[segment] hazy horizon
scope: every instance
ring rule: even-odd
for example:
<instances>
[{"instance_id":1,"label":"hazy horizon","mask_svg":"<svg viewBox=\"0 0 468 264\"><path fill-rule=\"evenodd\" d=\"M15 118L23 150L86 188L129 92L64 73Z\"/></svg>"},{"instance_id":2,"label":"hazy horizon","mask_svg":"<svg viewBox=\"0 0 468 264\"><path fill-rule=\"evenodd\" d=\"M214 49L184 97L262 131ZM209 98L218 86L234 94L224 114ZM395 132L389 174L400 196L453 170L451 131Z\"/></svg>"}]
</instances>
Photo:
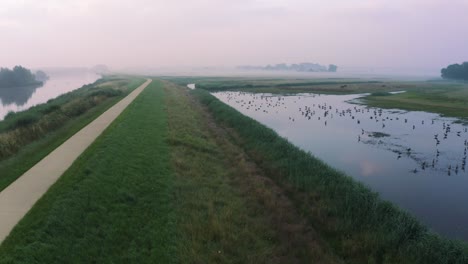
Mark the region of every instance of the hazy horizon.
<instances>
[{"instance_id":1,"label":"hazy horizon","mask_svg":"<svg viewBox=\"0 0 468 264\"><path fill-rule=\"evenodd\" d=\"M4 41L0 42L0 67L19 65L33 68L48 67L90 67L97 64L105 64L114 69L174 69L200 67L212 67L227 68L239 65L261 65L283 63L313 62L323 64L336 64L343 69L357 68L372 69L414 69L421 72L433 73L450 64L468 60L468 15L468 1L456 0L448 2L440 0L389 1L355 0L307 1L303 0L281 1L251 0L231 1L199 0L195 1L105 0L88 0L76 1L54 0L34 1L3 0L0 4L0 33Z\"/></svg>"}]
</instances>

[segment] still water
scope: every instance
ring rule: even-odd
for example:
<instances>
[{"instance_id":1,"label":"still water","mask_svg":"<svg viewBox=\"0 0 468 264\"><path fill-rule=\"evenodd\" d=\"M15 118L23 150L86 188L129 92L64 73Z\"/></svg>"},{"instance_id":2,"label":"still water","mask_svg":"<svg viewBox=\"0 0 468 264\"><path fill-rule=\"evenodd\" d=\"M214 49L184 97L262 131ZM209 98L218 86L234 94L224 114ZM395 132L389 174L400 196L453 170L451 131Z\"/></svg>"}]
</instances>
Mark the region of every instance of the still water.
<instances>
[{"instance_id":1,"label":"still water","mask_svg":"<svg viewBox=\"0 0 468 264\"><path fill-rule=\"evenodd\" d=\"M468 172L466 166L468 139L468 127L450 118L445 118L433 113L372 108L356 104L363 95L336 95L300 94L288 96L267 94L255 94L239 92L217 92L215 96L244 114L253 118L271 128L294 144L367 185L373 190L379 192L383 198L391 201L410 212L435 231L448 237L468 240Z\"/></svg>"},{"instance_id":2,"label":"still water","mask_svg":"<svg viewBox=\"0 0 468 264\"><path fill-rule=\"evenodd\" d=\"M14 88L0 88L0 120L2 120L8 112L12 111L16 112L25 110L35 105L47 102L48 100L70 91L74 90L83 86L83 85L95 82L101 76L87 70L79 69L70 69L62 70L44 71L50 76L49 80L45 82L43 86L33 86Z\"/></svg>"}]
</instances>

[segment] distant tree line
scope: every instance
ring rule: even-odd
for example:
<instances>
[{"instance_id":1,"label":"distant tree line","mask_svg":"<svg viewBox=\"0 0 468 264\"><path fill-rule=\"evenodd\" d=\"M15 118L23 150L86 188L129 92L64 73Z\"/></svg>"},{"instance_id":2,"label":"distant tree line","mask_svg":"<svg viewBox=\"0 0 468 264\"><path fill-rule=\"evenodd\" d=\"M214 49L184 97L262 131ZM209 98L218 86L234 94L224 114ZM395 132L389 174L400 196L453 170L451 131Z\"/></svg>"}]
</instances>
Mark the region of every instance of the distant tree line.
<instances>
[{"instance_id":1,"label":"distant tree line","mask_svg":"<svg viewBox=\"0 0 468 264\"><path fill-rule=\"evenodd\" d=\"M5 68L0 68L0 88L13 87L18 87L32 85L40 85L44 82L37 80L35 75L28 69L21 66L15 66L12 70Z\"/></svg>"},{"instance_id":2,"label":"distant tree line","mask_svg":"<svg viewBox=\"0 0 468 264\"><path fill-rule=\"evenodd\" d=\"M328 67L326 66L315 63L305 63L293 64L289 65L284 63L279 63L281 64L262 66L241 66L237 67L238 69L245 70L256 70L279 71L285 71L308 72L336 72L338 67L334 64L330 64Z\"/></svg>"},{"instance_id":3,"label":"distant tree line","mask_svg":"<svg viewBox=\"0 0 468 264\"><path fill-rule=\"evenodd\" d=\"M336 72L338 68L338 66L333 64L330 64L328 67L328 72Z\"/></svg>"},{"instance_id":4,"label":"distant tree line","mask_svg":"<svg viewBox=\"0 0 468 264\"><path fill-rule=\"evenodd\" d=\"M468 62L465 62L461 64L454 64L450 65L446 68L443 68L441 71L442 78L449 79L464 80L468 80Z\"/></svg>"}]
</instances>

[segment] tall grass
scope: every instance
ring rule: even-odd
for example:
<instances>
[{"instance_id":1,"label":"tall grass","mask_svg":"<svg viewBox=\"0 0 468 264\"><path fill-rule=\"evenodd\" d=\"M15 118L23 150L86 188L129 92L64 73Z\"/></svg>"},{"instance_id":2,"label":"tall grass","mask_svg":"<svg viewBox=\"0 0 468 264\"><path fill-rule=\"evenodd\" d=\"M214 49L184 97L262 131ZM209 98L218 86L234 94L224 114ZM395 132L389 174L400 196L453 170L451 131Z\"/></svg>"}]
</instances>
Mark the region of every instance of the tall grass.
<instances>
[{"instance_id":1,"label":"tall grass","mask_svg":"<svg viewBox=\"0 0 468 264\"><path fill-rule=\"evenodd\" d=\"M165 82L166 107L168 114L168 137L174 172L174 187L176 194L173 199L178 217L178 244L181 263L342 263L320 243L313 243L319 240L308 228L302 228L303 220L274 186L270 185L260 176L256 166L244 158L245 154L243 150L231 142L229 136L213 122L206 110L183 89L171 83Z\"/></svg>"},{"instance_id":2,"label":"tall grass","mask_svg":"<svg viewBox=\"0 0 468 264\"><path fill-rule=\"evenodd\" d=\"M350 177L332 168L310 154L301 150L280 136L275 132L256 121L243 115L234 109L220 101L206 91L198 89L191 91L213 114L216 121L233 129L240 138L240 143L249 152L253 159L265 169L271 177L284 186L292 186L293 190L290 195L309 218L311 223L330 243L340 256L350 263L468 263L468 245L462 242L447 240L431 232L411 215L379 197L377 193L373 192L363 185Z\"/></svg>"},{"instance_id":3,"label":"tall grass","mask_svg":"<svg viewBox=\"0 0 468 264\"><path fill-rule=\"evenodd\" d=\"M34 206L18 224L0 247L0 263L165 263L179 263L175 245L175 224L172 193L173 179L169 161L169 149L167 145L167 118L164 109L164 94L159 85L152 83L142 93L75 162Z\"/></svg>"},{"instance_id":4,"label":"tall grass","mask_svg":"<svg viewBox=\"0 0 468 264\"><path fill-rule=\"evenodd\" d=\"M107 86L102 84L110 79L101 79L90 85L86 85L81 88L50 100L47 103L39 105L25 111L17 113L10 112L0 124L0 160L4 159L13 155L26 145L45 136L49 133L61 127L70 120L82 115L91 109L112 97L123 96L129 92L129 89L123 89L128 83L123 81L119 86Z\"/></svg>"}]
</instances>

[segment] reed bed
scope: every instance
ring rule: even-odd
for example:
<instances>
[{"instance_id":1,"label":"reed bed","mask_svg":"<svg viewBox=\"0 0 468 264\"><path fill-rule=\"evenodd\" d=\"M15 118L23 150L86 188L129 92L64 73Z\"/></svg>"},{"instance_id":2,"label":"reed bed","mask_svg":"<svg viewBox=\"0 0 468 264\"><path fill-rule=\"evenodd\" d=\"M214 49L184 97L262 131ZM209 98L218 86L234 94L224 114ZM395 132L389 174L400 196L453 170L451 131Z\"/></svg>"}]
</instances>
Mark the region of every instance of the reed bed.
<instances>
[{"instance_id":1,"label":"reed bed","mask_svg":"<svg viewBox=\"0 0 468 264\"><path fill-rule=\"evenodd\" d=\"M196 89L191 92L197 98L209 109L217 122L232 129L238 137L240 143L257 163L280 185L293 190L288 193L312 224L342 258L351 263L468 263L468 245L464 242L445 239L432 232L411 215L392 204L380 198L379 195L344 173L336 170L310 154L298 148L272 130L223 103L203 89Z\"/></svg>"}]
</instances>

